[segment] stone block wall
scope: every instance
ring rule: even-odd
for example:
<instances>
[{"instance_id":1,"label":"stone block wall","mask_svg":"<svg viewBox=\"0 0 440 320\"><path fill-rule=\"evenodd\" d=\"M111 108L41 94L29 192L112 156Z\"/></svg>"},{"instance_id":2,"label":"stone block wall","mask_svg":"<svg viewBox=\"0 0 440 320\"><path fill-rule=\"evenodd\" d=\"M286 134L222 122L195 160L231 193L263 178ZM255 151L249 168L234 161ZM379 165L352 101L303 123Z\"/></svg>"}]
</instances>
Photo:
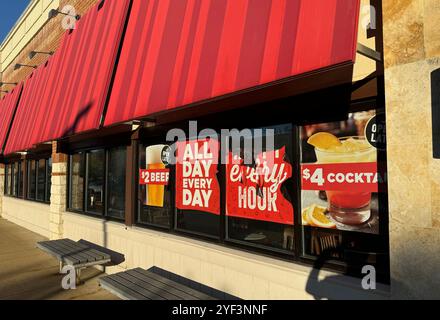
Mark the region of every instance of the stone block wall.
<instances>
[{"instance_id":1,"label":"stone block wall","mask_svg":"<svg viewBox=\"0 0 440 320\"><path fill-rule=\"evenodd\" d=\"M440 298L440 256L438 252L440 245L440 161L433 158L432 146L431 87L431 73L440 68L440 0L383 0L385 64L388 152L391 262L392 293L394 298Z\"/></svg>"}]
</instances>

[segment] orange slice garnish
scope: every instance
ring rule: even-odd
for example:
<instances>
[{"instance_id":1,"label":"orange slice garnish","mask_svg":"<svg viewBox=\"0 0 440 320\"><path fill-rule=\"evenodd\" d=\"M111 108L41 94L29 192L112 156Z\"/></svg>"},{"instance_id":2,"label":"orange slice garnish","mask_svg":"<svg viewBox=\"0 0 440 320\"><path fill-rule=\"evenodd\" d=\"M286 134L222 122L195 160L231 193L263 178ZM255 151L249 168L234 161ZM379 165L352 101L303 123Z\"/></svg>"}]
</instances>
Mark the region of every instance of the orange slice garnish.
<instances>
[{"instance_id":1,"label":"orange slice garnish","mask_svg":"<svg viewBox=\"0 0 440 320\"><path fill-rule=\"evenodd\" d=\"M326 208L324 207L314 205L314 206L310 207L308 211L308 222L314 226L324 228L334 228L337 226L326 216L325 211L326 213Z\"/></svg>"},{"instance_id":2,"label":"orange slice garnish","mask_svg":"<svg viewBox=\"0 0 440 320\"><path fill-rule=\"evenodd\" d=\"M324 132L320 132L313 135L309 138L307 142L311 145L319 149L325 149L323 150L334 148L342 145L342 144L338 137L337 137L330 133Z\"/></svg>"}]
</instances>

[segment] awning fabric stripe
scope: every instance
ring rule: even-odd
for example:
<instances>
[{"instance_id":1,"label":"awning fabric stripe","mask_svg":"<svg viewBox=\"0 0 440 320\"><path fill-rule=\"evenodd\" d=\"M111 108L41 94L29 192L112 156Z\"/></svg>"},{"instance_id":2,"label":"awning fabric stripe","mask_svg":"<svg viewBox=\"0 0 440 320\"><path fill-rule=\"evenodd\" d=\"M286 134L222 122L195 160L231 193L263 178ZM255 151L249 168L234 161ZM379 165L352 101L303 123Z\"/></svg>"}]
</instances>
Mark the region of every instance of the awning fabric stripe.
<instances>
[{"instance_id":1,"label":"awning fabric stripe","mask_svg":"<svg viewBox=\"0 0 440 320\"><path fill-rule=\"evenodd\" d=\"M3 153L6 140L9 131L11 126L12 122L18 103L23 88L23 84L21 83L12 90L0 100L0 153Z\"/></svg>"},{"instance_id":2,"label":"awning fabric stripe","mask_svg":"<svg viewBox=\"0 0 440 320\"><path fill-rule=\"evenodd\" d=\"M74 30L68 31L64 34L61 45L45 66L40 67L35 73L40 73L38 81L26 81L25 86L27 93L20 102L17 112L17 119L12 128L5 153L11 153L32 148L36 144L54 140L75 134L99 128L104 107L108 94L111 80L115 67L116 59L128 13L130 0L103 0L93 7L78 21Z\"/></svg>"},{"instance_id":3,"label":"awning fabric stripe","mask_svg":"<svg viewBox=\"0 0 440 320\"><path fill-rule=\"evenodd\" d=\"M105 120L107 126L160 113L208 99L220 97L234 92L267 84L286 78L348 62L354 62L356 50L360 0L188 0L184 1L162 0L133 0L133 4Z\"/></svg>"}]
</instances>

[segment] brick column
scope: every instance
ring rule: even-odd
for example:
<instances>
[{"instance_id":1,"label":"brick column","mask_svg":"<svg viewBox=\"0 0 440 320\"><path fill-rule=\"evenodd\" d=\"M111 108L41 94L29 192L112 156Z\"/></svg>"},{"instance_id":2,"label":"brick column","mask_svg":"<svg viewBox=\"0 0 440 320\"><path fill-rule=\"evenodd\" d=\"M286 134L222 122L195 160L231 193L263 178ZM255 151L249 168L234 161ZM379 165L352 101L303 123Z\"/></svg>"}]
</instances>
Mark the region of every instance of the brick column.
<instances>
[{"instance_id":1,"label":"brick column","mask_svg":"<svg viewBox=\"0 0 440 320\"><path fill-rule=\"evenodd\" d=\"M0 164L0 217L2 217L3 209L3 203L4 191L5 173L5 166L4 164Z\"/></svg>"},{"instance_id":2,"label":"brick column","mask_svg":"<svg viewBox=\"0 0 440 320\"><path fill-rule=\"evenodd\" d=\"M68 156L62 153L58 153L57 142L53 142L52 151L52 180L51 193L50 216L50 228L51 240L55 239L59 239L63 237L63 215L67 207L67 180Z\"/></svg>"}]
</instances>

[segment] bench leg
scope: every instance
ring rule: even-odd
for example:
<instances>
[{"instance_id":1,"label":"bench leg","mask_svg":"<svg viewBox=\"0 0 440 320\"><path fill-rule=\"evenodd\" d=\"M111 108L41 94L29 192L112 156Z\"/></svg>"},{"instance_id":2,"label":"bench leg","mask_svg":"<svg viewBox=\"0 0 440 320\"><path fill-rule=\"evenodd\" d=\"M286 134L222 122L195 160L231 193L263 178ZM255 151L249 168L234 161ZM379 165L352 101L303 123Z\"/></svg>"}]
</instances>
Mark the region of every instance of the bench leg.
<instances>
[{"instance_id":1,"label":"bench leg","mask_svg":"<svg viewBox=\"0 0 440 320\"><path fill-rule=\"evenodd\" d=\"M82 284L81 279L81 268L75 269L76 271L76 283L77 285L81 285Z\"/></svg>"},{"instance_id":2,"label":"bench leg","mask_svg":"<svg viewBox=\"0 0 440 320\"><path fill-rule=\"evenodd\" d=\"M62 274L63 264L63 263L61 260L59 263L59 273Z\"/></svg>"}]
</instances>

